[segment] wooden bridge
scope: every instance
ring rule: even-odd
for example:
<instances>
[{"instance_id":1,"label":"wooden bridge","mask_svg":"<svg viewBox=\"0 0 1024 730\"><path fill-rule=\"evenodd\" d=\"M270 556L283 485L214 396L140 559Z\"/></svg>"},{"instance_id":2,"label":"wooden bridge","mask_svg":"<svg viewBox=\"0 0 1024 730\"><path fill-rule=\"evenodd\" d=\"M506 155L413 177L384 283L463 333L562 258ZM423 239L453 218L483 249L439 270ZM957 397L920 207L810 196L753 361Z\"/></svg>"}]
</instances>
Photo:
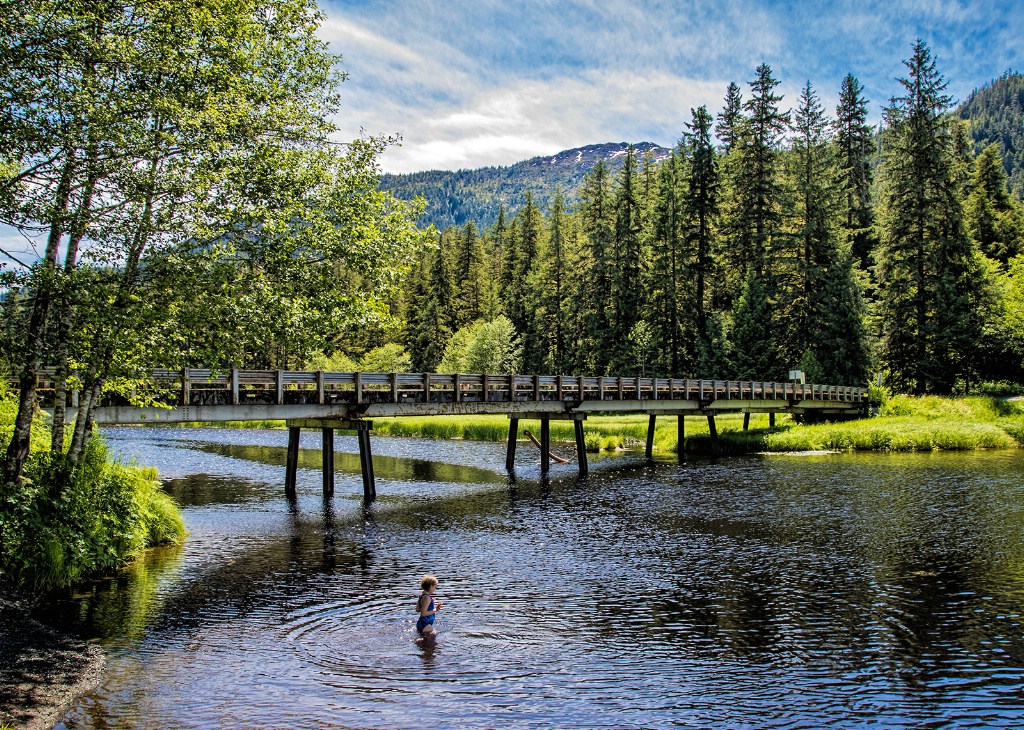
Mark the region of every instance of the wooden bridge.
<instances>
[{"instance_id":1,"label":"wooden bridge","mask_svg":"<svg viewBox=\"0 0 1024 730\"><path fill-rule=\"evenodd\" d=\"M155 371L142 401L154 403L147 407L132 406L128 399L109 395L93 412L94 423L106 425L159 424L261 420L283 420L289 429L285 487L288 496L295 494L300 432L305 427L323 431L323 489L326 496L334 495L334 431L354 431L358 437L365 499L376 498L370 440L373 417L503 414L510 418L506 468L513 472L519 419L540 420L541 474L549 472L550 420L573 420L580 474L587 472L583 425L589 413L647 413L649 418L645 452L651 457L656 417L676 415L681 457L686 415L707 417L714 453L719 453L715 414L727 412L744 412L744 429L748 426L750 413L768 413L773 424L775 413L845 417L867 414L870 394L866 388L780 382L624 377L606 377L476 374L394 373L185 369ZM49 392L52 405L52 371L40 370L39 395L44 406ZM77 393L71 393L67 421L77 418Z\"/></svg>"}]
</instances>

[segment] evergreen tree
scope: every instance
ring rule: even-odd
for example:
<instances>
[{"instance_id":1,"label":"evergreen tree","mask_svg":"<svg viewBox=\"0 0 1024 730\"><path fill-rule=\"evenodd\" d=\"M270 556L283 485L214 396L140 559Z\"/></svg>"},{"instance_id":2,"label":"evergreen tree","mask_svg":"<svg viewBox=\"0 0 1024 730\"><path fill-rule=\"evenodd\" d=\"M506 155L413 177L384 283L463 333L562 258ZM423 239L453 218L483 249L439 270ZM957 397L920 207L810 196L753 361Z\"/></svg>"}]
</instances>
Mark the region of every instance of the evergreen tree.
<instances>
[{"instance_id":1,"label":"evergreen tree","mask_svg":"<svg viewBox=\"0 0 1024 730\"><path fill-rule=\"evenodd\" d=\"M885 113L886 127L882 164L881 250L879 315L884 360L889 372L889 381L894 387L918 393L949 393L958 378L970 378L974 364L972 356L982 331L986 286L982 262L964 224L950 124L946 112L951 102L945 83L925 42L916 42L912 59L905 62L909 75L899 80L906 94L893 98Z\"/></svg>"},{"instance_id":2,"label":"evergreen tree","mask_svg":"<svg viewBox=\"0 0 1024 730\"><path fill-rule=\"evenodd\" d=\"M767 258L781 223L781 204L782 194L778 161L781 140L788 129L789 115L779 110L778 104L784 98L775 94L774 89L780 83L772 77L771 67L762 63L757 69L757 78L749 84L753 95L744 105L746 116L735 183L738 208L736 212L739 231L737 262L743 266L752 265L759 276L766 273Z\"/></svg>"},{"instance_id":3,"label":"evergreen tree","mask_svg":"<svg viewBox=\"0 0 1024 730\"><path fill-rule=\"evenodd\" d=\"M647 281L647 303L645 317L650 327L656 350L653 360L649 363L651 370L661 375L676 376L682 373L686 343L681 320L683 305L685 274L685 252L682 238L684 218L680 193L686 158L678 149L659 168L657 192L654 206L651 245L651 265Z\"/></svg>"},{"instance_id":4,"label":"evergreen tree","mask_svg":"<svg viewBox=\"0 0 1024 730\"><path fill-rule=\"evenodd\" d=\"M774 341L775 320L763 277L750 265L741 296L737 301L733 317L733 327L730 340L729 363L733 378L745 380L771 380L782 377L785 373L778 354L779 350Z\"/></svg>"},{"instance_id":5,"label":"evergreen tree","mask_svg":"<svg viewBox=\"0 0 1024 730\"><path fill-rule=\"evenodd\" d=\"M568 298L571 290L568 251L569 222L565 210L564 196L559 188L556 192L548 222L546 243L541 250L530 288L533 294L534 328L533 336L538 344L538 352L535 356L541 367L541 371L556 374L564 373L567 365L567 339L569 335L572 301Z\"/></svg>"},{"instance_id":6,"label":"evergreen tree","mask_svg":"<svg viewBox=\"0 0 1024 730\"><path fill-rule=\"evenodd\" d=\"M970 190L965 207L967 226L972 237L984 254L1004 265L1022 250L1021 246L1024 235L1024 219L1020 204L1011 197L1007 189L1007 177L1002 165L999 145L994 143L984 149L975 161L970 184Z\"/></svg>"},{"instance_id":7,"label":"evergreen tree","mask_svg":"<svg viewBox=\"0 0 1024 730\"><path fill-rule=\"evenodd\" d=\"M504 260L507 231L505 208L501 203L495 223L484 238L488 277L486 294L485 317L489 321L500 315L503 310L501 297L504 281Z\"/></svg>"},{"instance_id":8,"label":"evergreen tree","mask_svg":"<svg viewBox=\"0 0 1024 730\"><path fill-rule=\"evenodd\" d=\"M515 258L507 260L512 268L509 287L504 292L505 311L517 333L524 333L526 337L524 344L524 367L532 372L540 369L542 357L535 334L534 311L531 305L530 278L537 259L543 227L543 216L533 201L532 195L527 191L525 205L521 208L516 217L518 239L515 243ZM509 246L513 245L510 229Z\"/></svg>"},{"instance_id":9,"label":"evergreen tree","mask_svg":"<svg viewBox=\"0 0 1024 730\"><path fill-rule=\"evenodd\" d=\"M795 215L797 251L799 256L795 279L788 293L785 319L788 324L786 355L789 362L797 362L807 349L817 350L820 301L823 292L824 274L836 258L837 251L834 228L838 199L838 186L832 152L826 133L829 125L818 97L808 81L801 93L794 117L792 155L795 196Z\"/></svg>"},{"instance_id":10,"label":"evergreen tree","mask_svg":"<svg viewBox=\"0 0 1024 730\"><path fill-rule=\"evenodd\" d=\"M855 76L848 74L843 80L834 124L835 138L843 184L845 213L843 224L847 247L862 269L869 267L872 252L877 244L874 228L874 209L871 198L873 177L871 161L874 149L874 139L873 128L867 124L868 102L863 96L863 88Z\"/></svg>"},{"instance_id":11,"label":"evergreen tree","mask_svg":"<svg viewBox=\"0 0 1024 730\"><path fill-rule=\"evenodd\" d=\"M452 229L441 234L438 246L428 255L427 264L429 268L425 283L425 295L420 304L421 308L414 341L410 344L411 356L418 371L433 371L440 362L449 340L455 329L456 304L447 260L448 250L452 245Z\"/></svg>"},{"instance_id":12,"label":"evergreen tree","mask_svg":"<svg viewBox=\"0 0 1024 730\"><path fill-rule=\"evenodd\" d=\"M624 372L631 367L631 354L628 339L633 327L640 318L643 294L641 247L643 221L641 191L638 182L635 149L630 145L627 149L625 160L619 174L615 196L614 265L612 276L612 300L613 308L612 335L615 348L612 354L612 368Z\"/></svg>"},{"instance_id":13,"label":"evergreen tree","mask_svg":"<svg viewBox=\"0 0 1024 730\"><path fill-rule=\"evenodd\" d=\"M465 224L457 241L454 276L457 305L453 325L458 329L484 316L487 312L488 283L489 279L483 246L474 223L470 221Z\"/></svg>"},{"instance_id":14,"label":"evergreen tree","mask_svg":"<svg viewBox=\"0 0 1024 730\"><path fill-rule=\"evenodd\" d=\"M709 286L714 287L717 270L714 255L717 247L716 228L719 211L719 175L716 152L710 137L711 117L704 106L691 110L692 120L687 125L689 131L686 135L690 157L689 174L684 194L683 207L685 212L687 236L695 259L691 268L694 285L694 315L699 359L704 363L718 347L712 340L715 333L709 322L710 298L708 292Z\"/></svg>"},{"instance_id":15,"label":"evergreen tree","mask_svg":"<svg viewBox=\"0 0 1024 730\"><path fill-rule=\"evenodd\" d=\"M865 323L865 307L857 280L854 259L847 252L841 252L822 272L820 290L814 298L813 306L816 319L814 346L804 351L813 355L819 367L819 372L815 382L863 387L869 376L870 356Z\"/></svg>"},{"instance_id":16,"label":"evergreen tree","mask_svg":"<svg viewBox=\"0 0 1024 730\"><path fill-rule=\"evenodd\" d=\"M580 218L582 231L589 254L589 286L581 302L581 307L585 313L586 329L584 352L587 360L583 368L588 373L605 374L612 357L613 342L611 328L612 283L615 221L607 166L600 160L586 177L581 192Z\"/></svg>"},{"instance_id":17,"label":"evergreen tree","mask_svg":"<svg viewBox=\"0 0 1024 730\"><path fill-rule=\"evenodd\" d=\"M715 133L721 143L723 154L727 154L733 150L742 135L743 111L743 102L739 86L734 82L730 82L726 92L724 108L718 116L718 122L715 127Z\"/></svg>"}]
</instances>

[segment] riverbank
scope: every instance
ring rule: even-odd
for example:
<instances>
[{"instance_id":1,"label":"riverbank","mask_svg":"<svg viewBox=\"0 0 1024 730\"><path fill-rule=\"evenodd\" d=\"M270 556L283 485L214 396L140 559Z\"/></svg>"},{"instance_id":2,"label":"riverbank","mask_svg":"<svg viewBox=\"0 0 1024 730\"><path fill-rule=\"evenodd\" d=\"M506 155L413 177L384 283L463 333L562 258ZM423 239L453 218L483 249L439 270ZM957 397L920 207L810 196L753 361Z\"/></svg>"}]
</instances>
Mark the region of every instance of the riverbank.
<instances>
[{"instance_id":1,"label":"riverbank","mask_svg":"<svg viewBox=\"0 0 1024 730\"><path fill-rule=\"evenodd\" d=\"M30 612L37 598L6 584L0 584L0 728L16 730L47 730L59 721L75 700L98 685L104 664L104 657L98 646L63 635L29 618Z\"/></svg>"},{"instance_id":2,"label":"riverbank","mask_svg":"<svg viewBox=\"0 0 1024 730\"><path fill-rule=\"evenodd\" d=\"M1024 443L1024 410L1018 402L983 396L957 398L892 396L884 397L877 416L856 420L810 424L797 423L789 415L779 414L773 427L766 414L752 414L748 430L744 430L742 414L723 414L715 418L722 452L728 454L828 451L874 451L897 452L1015 448ZM508 419L504 416L474 416L457 418L429 417L374 419L374 435L498 441L508 438ZM587 451L632 449L644 445L649 418L644 414L590 416L585 423ZM685 419L685 449L688 454L711 454L711 442L707 421L698 415ZM654 451L666 454L678 452L677 426L675 417L658 418L654 438ZM551 421L552 442L573 442L573 428L571 422ZM520 421L521 429L532 430L539 427L539 422Z\"/></svg>"},{"instance_id":3,"label":"riverbank","mask_svg":"<svg viewBox=\"0 0 1024 730\"><path fill-rule=\"evenodd\" d=\"M798 423L786 414L777 414L775 426L770 426L768 414L751 414L748 431L743 429L743 414L733 413L721 414L715 419L722 454L776 453L826 451L868 451L901 452L1014 448L1024 445L1024 405L1019 401L983 396L952 398L933 396L883 396L877 415L869 418L812 424ZM374 435L501 442L508 438L509 421L506 415L451 416L374 418ZM618 451L644 447L649 417L645 414L590 414L585 423L585 440L587 451ZM712 448L707 421L698 412L685 420L685 451L695 455L711 455ZM676 418L665 415L657 420L653 446L655 453L674 454L678 449ZM256 421L209 424L184 424L180 427L284 428L283 421ZM551 421L550 428L552 443L574 444L573 423L566 421ZM539 430L539 421L520 420L520 433Z\"/></svg>"}]
</instances>

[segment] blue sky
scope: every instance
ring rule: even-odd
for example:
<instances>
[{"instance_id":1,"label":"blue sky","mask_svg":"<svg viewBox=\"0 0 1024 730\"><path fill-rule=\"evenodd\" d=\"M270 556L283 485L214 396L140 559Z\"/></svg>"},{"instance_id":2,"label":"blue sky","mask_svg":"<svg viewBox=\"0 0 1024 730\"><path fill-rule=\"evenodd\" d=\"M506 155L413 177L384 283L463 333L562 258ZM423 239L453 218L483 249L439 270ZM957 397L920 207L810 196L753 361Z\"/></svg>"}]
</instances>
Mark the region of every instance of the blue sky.
<instances>
[{"instance_id":1,"label":"blue sky","mask_svg":"<svg viewBox=\"0 0 1024 730\"><path fill-rule=\"evenodd\" d=\"M841 79L850 71L864 84L875 122L889 97L900 91L896 80L916 38L923 38L930 46L956 100L1009 69L1024 70L1024 12L1010 2L929 2L922 0L842 2L761 2L722 0L717 2L547 1L322 0L327 20L320 34L342 55L349 79L343 86L343 110L337 120L344 138L366 133L402 133L402 146L384 153L383 168L395 172L501 165L586 144L623 141L674 144L694 107L704 104L717 114L728 82L737 81L745 91L759 63L771 65L788 107L809 79L829 108L834 108Z\"/></svg>"},{"instance_id":2,"label":"blue sky","mask_svg":"<svg viewBox=\"0 0 1024 730\"><path fill-rule=\"evenodd\" d=\"M387 150L381 160L384 171L399 172L501 165L586 144L649 141L669 146L678 139L692 108L704 104L717 114L728 83L736 80L745 92L758 64L765 61L773 68L788 109L808 79L831 110L843 76L852 71L865 86L873 121L880 119L882 106L900 90L896 80L918 36L930 45L955 99L962 100L974 89L1010 69L1024 71L1024 12L1010 2L931 2L921 0L794 2L712 1L570 0L321 0L326 19L320 34L341 54L349 79L342 87L343 109L337 119L342 140L365 134L402 134L402 145ZM27 261L38 257L32 246L9 227L0 226L0 246Z\"/></svg>"}]
</instances>

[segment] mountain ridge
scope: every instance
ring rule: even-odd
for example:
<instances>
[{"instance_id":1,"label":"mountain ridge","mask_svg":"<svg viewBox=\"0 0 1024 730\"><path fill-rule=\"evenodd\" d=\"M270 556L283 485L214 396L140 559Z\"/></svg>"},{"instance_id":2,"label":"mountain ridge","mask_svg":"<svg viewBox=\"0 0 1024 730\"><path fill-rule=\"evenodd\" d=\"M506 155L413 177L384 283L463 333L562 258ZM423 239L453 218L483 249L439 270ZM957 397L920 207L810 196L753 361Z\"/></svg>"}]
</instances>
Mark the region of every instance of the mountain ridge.
<instances>
[{"instance_id":1,"label":"mountain ridge","mask_svg":"<svg viewBox=\"0 0 1024 730\"><path fill-rule=\"evenodd\" d=\"M453 171L436 170L399 174L384 174L381 179L380 188L394 193L397 197L408 200L419 194L427 199L427 208L420 220L421 225L433 225L440 230L452 226L461 226L472 220L481 230L489 227L496 220L500 206L505 205L506 214L513 215L525 202L527 192L532 193L535 204L546 210L554 200L555 190L560 187L570 205L576 201L585 176L601 159L614 171L621 165L630 142L593 144L569 149L550 155L537 156L506 166L493 166ZM655 161L664 160L672 150L650 142L632 143L641 161L649 152Z\"/></svg>"},{"instance_id":2,"label":"mountain ridge","mask_svg":"<svg viewBox=\"0 0 1024 730\"><path fill-rule=\"evenodd\" d=\"M512 216L525 202L527 192L532 193L535 204L546 211L551 205L556 190L560 186L570 209L576 202L585 176L600 159L608 164L613 174L619 169L629 142L588 144L548 155L537 156L508 165L451 171L435 170L382 176L380 187L407 201L420 194L427 199L427 207L420 220L421 226L434 225L438 230L472 221L483 231L495 222L500 206L504 205L507 215ZM1000 77L978 87L952 113L967 122L976 154L993 142L999 143L1011 191L1019 198L1024 198L1024 74L1008 71ZM649 150L658 162L671 154L671 149L649 142L633 144L641 160Z\"/></svg>"}]
</instances>

